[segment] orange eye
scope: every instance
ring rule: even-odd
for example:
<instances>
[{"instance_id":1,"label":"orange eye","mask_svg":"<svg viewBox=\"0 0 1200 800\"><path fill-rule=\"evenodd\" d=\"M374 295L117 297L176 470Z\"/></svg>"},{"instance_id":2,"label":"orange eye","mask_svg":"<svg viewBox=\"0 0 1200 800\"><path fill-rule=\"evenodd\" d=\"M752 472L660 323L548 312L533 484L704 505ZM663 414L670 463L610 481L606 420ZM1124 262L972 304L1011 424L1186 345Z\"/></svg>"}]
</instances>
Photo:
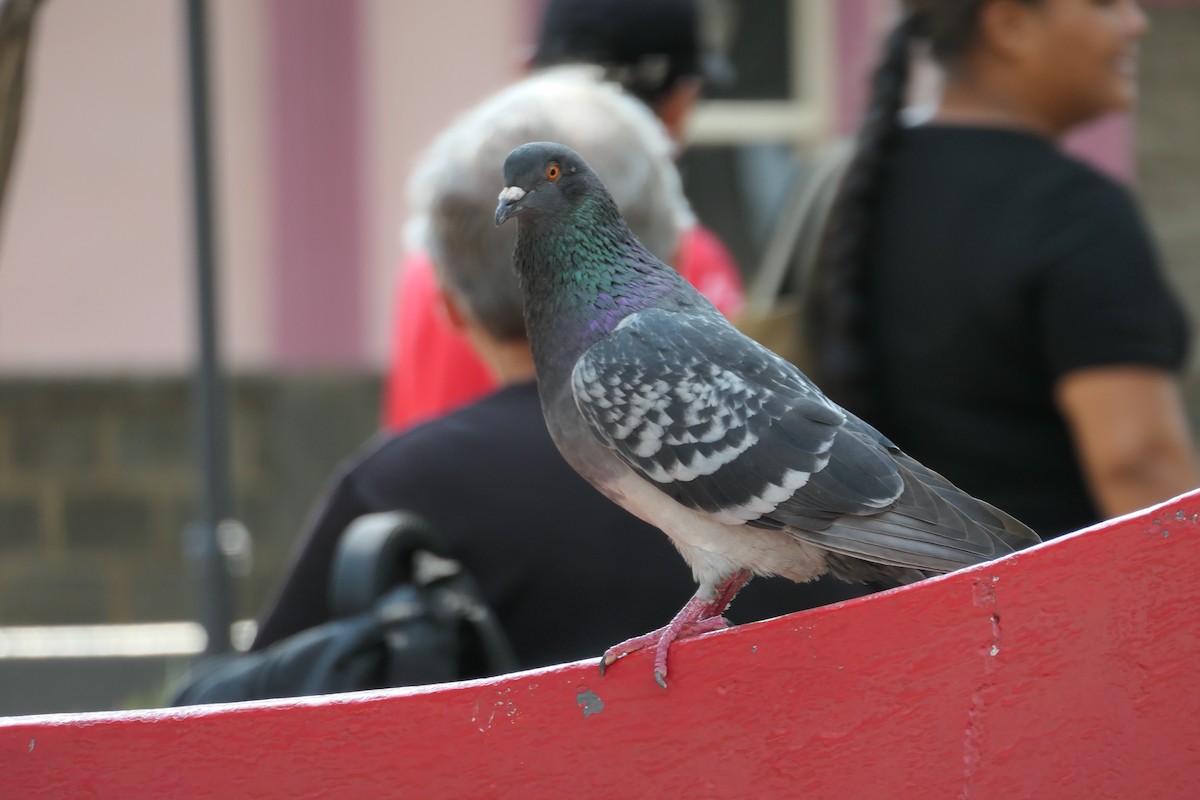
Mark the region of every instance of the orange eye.
<instances>
[{"instance_id":1,"label":"orange eye","mask_svg":"<svg viewBox=\"0 0 1200 800\"><path fill-rule=\"evenodd\" d=\"M561 171L559 165L555 164L550 164L546 169L545 174L547 179L551 181L555 181L560 177Z\"/></svg>"}]
</instances>

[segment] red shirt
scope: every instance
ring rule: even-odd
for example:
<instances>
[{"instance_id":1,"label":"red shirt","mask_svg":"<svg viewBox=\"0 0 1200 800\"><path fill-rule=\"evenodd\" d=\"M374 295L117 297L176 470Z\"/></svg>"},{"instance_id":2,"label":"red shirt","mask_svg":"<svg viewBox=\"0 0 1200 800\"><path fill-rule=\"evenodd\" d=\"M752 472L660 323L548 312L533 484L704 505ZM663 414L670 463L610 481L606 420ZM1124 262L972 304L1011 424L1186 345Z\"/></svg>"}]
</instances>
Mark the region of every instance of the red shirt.
<instances>
[{"instance_id":1,"label":"red shirt","mask_svg":"<svg viewBox=\"0 0 1200 800\"><path fill-rule=\"evenodd\" d=\"M404 259L397 284L391 343L391 358L384 385L383 426L399 431L467 404L494 390L498 384L464 335L453 327L439 308L438 286L428 254L414 251ZM740 312L745 299L741 279L732 257L714 234L697 224L682 235L677 269L723 313L730 318Z\"/></svg>"}]
</instances>

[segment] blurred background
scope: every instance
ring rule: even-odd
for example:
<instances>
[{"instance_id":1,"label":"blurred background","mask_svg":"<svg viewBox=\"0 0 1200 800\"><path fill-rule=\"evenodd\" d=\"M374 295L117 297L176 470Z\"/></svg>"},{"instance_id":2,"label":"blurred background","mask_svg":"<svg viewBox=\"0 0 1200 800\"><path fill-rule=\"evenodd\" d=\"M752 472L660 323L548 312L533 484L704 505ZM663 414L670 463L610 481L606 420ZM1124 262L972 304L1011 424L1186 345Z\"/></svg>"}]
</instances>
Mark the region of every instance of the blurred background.
<instances>
[{"instance_id":1,"label":"blurred background","mask_svg":"<svg viewBox=\"0 0 1200 800\"><path fill-rule=\"evenodd\" d=\"M196 576L184 556L184 531L200 512L192 379L198 356L185 3L160 0L46 0L35 4L20 133L0 219L0 714L150 706L206 642L197 617ZM421 149L455 115L518 76L534 35L541 0L208 0L207 7L218 336L227 389L230 516L222 540L231 561L234 617L251 618L280 572L292 537L334 465L376 430L395 268L401 253L406 175ZM709 3L709 35L738 71L735 83L710 91L694 118L681 168L697 214L729 244L751 286L781 209L816 157L855 125L878 36L895 13L891 0L730 0ZM1135 114L1105 121L1073 138L1072 149L1135 187L1176 284L1195 318L1200 295L1200 8L1188 0L1145 2L1151 24L1141 60L1141 98ZM1200 386L1188 377L1189 407L1200 411Z\"/></svg>"}]
</instances>

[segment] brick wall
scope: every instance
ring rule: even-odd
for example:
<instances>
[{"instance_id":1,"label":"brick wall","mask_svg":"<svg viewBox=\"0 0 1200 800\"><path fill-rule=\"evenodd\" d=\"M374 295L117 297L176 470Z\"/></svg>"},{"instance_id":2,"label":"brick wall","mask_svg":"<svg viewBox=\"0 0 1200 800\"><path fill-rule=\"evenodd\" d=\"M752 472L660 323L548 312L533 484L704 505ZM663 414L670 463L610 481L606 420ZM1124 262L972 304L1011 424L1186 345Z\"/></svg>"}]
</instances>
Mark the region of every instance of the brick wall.
<instances>
[{"instance_id":1,"label":"brick wall","mask_svg":"<svg viewBox=\"0 0 1200 800\"><path fill-rule=\"evenodd\" d=\"M190 616L188 587L180 537L196 506L189 415L189 383L185 377L137 378L88 379L8 378L0 380L0 625L181 619ZM231 391L231 455L236 516L247 524L254 538L254 565L248 580L239 586L238 613L252 614L277 576L292 536L334 465L372 433L377 423L378 379L373 376L257 377L235 379Z\"/></svg>"},{"instance_id":2,"label":"brick wall","mask_svg":"<svg viewBox=\"0 0 1200 800\"><path fill-rule=\"evenodd\" d=\"M1197 86L1200 70L1200 6L1161 8L1149 10L1151 29L1141 55L1141 84L1153 90L1142 92L1136 117L1136 138L1139 197L1162 250L1173 283L1179 288L1190 311L1195 329L1200 331L1200 146L1200 90ZM1200 348L1193 346L1193 364L1197 364Z\"/></svg>"}]
</instances>

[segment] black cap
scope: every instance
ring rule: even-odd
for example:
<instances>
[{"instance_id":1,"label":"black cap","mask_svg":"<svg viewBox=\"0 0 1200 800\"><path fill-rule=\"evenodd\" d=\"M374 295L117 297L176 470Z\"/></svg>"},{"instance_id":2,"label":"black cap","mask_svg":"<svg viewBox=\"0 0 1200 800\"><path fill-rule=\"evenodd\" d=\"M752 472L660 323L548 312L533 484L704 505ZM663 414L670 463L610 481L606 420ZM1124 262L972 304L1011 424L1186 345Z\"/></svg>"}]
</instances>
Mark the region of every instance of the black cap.
<instances>
[{"instance_id":1,"label":"black cap","mask_svg":"<svg viewBox=\"0 0 1200 800\"><path fill-rule=\"evenodd\" d=\"M707 50L702 46L699 13L695 0L547 0L542 17L538 40L532 63L535 68L567 63L588 63L602 66L609 77L646 102L653 103L682 77L700 77L718 82L728 82L732 69L719 53Z\"/></svg>"}]
</instances>

